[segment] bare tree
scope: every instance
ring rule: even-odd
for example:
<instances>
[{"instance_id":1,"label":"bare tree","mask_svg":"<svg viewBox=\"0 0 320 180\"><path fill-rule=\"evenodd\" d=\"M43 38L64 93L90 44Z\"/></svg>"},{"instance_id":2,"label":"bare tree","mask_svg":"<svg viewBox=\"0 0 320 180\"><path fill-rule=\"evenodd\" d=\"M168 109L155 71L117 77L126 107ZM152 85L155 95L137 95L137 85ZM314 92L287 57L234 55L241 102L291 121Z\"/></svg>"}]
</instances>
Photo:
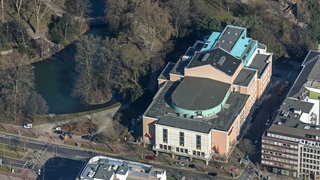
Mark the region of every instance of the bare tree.
<instances>
[{"instance_id":1,"label":"bare tree","mask_svg":"<svg viewBox=\"0 0 320 180\"><path fill-rule=\"evenodd\" d=\"M244 138L238 145L239 150L245 154L250 154L254 152L254 148L251 140L250 140L246 138Z\"/></svg>"},{"instance_id":2,"label":"bare tree","mask_svg":"<svg viewBox=\"0 0 320 180\"><path fill-rule=\"evenodd\" d=\"M1 0L1 21L3 24L4 20L4 0Z\"/></svg>"},{"instance_id":3,"label":"bare tree","mask_svg":"<svg viewBox=\"0 0 320 180\"><path fill-rule=\"evenodd\" d=\"M23 2L23 0L15 0L14 5L16 11L18 16L20 22L21 14L21 9Z\"/></svg>"},{"instance_id":4,"label":"bare tree","mask_svg":"<svg viewBox=\"0 0 320 180\"><path fill-rule=\"evenodd\" d=\"M174 28L176 31L176 37L178 37L182 28L183 28L183 25L190 23L189 17L190 1L191 0L172 0L167 2L169 2L168 6L169 5L171 16L173 18L174 22Z\"/></svg>"},{"instance_id":5,"label":"bare tree","mask_svg":"<svg viewBox=\"0 0 320 180\"><path fill-rule=\"evenodd\" d=\"M73 95L79 98L82 102L90 104L95 103L99 100L102 94L98 88L98 82L95 76L95 61L99 56L98 51L100 47L101 38L92 36L83 36L77 44L76 57L76 71L78 72L78 76L75 83L73 90Z\"/></svg>"},{"instance_id":6,"label":"bare tree","mask_svg":"<svg viewBox=\"0 0 320 180\"><path fill-rule=\"evenodd\" d=\"M146 0L144 1L139 1L138 5L134 8L130 26L131 28L128 34L140 48L147 48L153 52L157 52L162 48L162 44L170 38L174 32L174 28L172 26L170 22L170 16L169 12L165 9L160 7L157 1L154 2L150 0ZM132 34L129 33L132 32Z\"/></svg>"},{"instance_id":7,"label":"bare tree","mask_svg":"<svg viewBox=\"0 0 320 180\"><path fill-rule=\"evenodd\" d=\"M34 87L34 80L33 65L23 65L22 61L24 61L27 57L14 53L10 58L6 59L2 59L0 66L0 85L1 83L0 89L1 95L6 103L6 107L5 107L7 115L12 117L15 122L18 118L22 115L25 108L26 102L28 97L32 91Z\"/></svg>"},{"instance_id":8,"label":"bare tree","mask_svg":"<svg viewBox=\"0 0 320 180\"><path fill-rule=\"evenodd\" d=\"M49 11L50 10L48 6L47 6L40 0L34 0L34 12L36 20L36 24L35 33L38 34L39 28L40 23L43 18Z\"/></svg>"},{"instance_id":9,"label":"bare tree","mask_svg":"<svg viewBox=\"0 0 320 180\"><path fill-rule=\"evenodd\" d=\"M84 20L83 20L85 16L89 11L89 7L90 5L89 0L73 0L71 1L65 1L65 6L68 12L77 17L78 21L79 19L80 30L82 30L84 24Z\"/></svg>"},{"instance_id":10,"label":"bare tree","mask_svg":"<svg viewBox=\"0 0 320 180\"><path fill-rule=\"evenodd\" d=\"M103 42L103 46L101 50L101 55L100 59L101 66L98 66L100 70L98 70L98 74L100 75L102 83L104 91L105 96L109 101L112 96L111 90L115 80L119 73L120 67L121 69L120 60L120 46L117 39L111 38L106 38Z\"/></svg>"}]
</instances>

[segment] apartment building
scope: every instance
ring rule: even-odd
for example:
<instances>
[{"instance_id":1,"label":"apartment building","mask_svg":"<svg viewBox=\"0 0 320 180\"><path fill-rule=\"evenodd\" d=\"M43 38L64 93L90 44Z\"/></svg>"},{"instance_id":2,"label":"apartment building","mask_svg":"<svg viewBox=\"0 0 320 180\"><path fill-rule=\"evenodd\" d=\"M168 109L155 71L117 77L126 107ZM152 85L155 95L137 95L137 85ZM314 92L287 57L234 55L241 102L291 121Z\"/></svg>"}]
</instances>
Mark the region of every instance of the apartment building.
<instances>
[{"instance_id":1,"label":"apartment building","mask_svg":"<svg viewBox=\"0 0 320 180\"><path fill-rule=\"evenodd\" d=\"M173 158L176 155L205 160L207 162L212 159L226 161L234 147L245 131L250 121L250 115L253 111L256 103L261 97L269 83L272 72L272 54L267 52L267 47L259 42L248 37L246 28L231 26L227 26L223 32L214 32L202 41L198 41L181 56L176 63L169 62L158 78L159 90L143 116L143 139L145 144L151 144L156 152L163 152L171 154Z\"/></svg>"},{"instance_id":2,"label":"apartment building","mask_svg":"<svg viewBox=\"0 0 320 180\"><path fill-rule=\"evenodd\" d=\"M320 179L320 128L319 124L320 82L320 52L310 51L302 63L302 69L298 77L295 81L286 98L278 111L273 123L262 138L261 164L266 167L272 172L294 177L304 177L308 179Z\"/></svg>"}]
</instances>

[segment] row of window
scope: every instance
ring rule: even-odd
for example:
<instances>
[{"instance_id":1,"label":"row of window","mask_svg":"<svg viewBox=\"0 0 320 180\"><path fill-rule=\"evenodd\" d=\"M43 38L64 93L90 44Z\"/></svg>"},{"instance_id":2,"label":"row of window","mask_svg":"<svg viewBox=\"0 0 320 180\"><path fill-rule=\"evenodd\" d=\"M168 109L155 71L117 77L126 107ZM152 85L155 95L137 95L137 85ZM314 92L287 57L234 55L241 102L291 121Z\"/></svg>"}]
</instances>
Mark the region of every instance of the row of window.
<instances>
[{"instance_id":1,"label":"row of window","mask_svg":"<svg viewBox=\"0 0 320 180\"><path fill-rule=\"evenodd\" d=\"M170 151L172 150L172 146L168 146L164 144L160 144L159 146L161 150L162 149ZM176 147L176 152L188 154L189 150L188 149L180 148ZM193 155L195 156L199 156L204 157L205 155L205 153L203 152L193 150Z\"/></svg>"},{"instance_id":2,"label":"row of window","mask_svg":"<svg viewBox=\"0 0 320 180\"><path fill-rule=\"evenodd\" d=\"M304 169L301 170L300 168L300 173L310 174L309 173L309 171L310 170ZM320 175L319 174L318 170L316 173L315 171L316 175ZM310 171L310 172L314 172L312 171Z\"/></svg>"},{"instance_id":3,"label":"row of window","mask_svg":"<svg viewBox=\"0 0 320 180\"><path fill-rule=\"evenodd\" d=\"M320 157L319 154L317 155L305 153L301 154L304 156L302 157L314 159L318 159L319 161Z\"/></svg>"},{"instance_id":4,"label":"row of window","mask_svg":"<svg viewBox=\"0 0 320 180\"><path fill-rule=\"evenodd\" d=\"M308 148L304 147L303 150L305 152L311 153L320 154L320 150L316 150L311 148ZM301 149L302 149L302 148L301 147Z\"/></svg>"},{"instance_id":5,"label":"row of window","mask_svg":"<svg viewBox=\"0 0 320 180\"><path fill-rule=\"evenodd\" d=\"M284 157L286 158L297 159L299 158L296 156L286 154L275 152L268 151L264 150L262 150L262 154L263 153L279 156Z\"/></svg>"},{"instance_id":6,"label":"row of window","mask_svg":"<svg viewBox=\"0 0 320 180\"><path fill-rule=\"evenodd\" d=\"M295 169L297 167L287 165L285 164L276 163L264 160L262 160L261 163L266 165L270 165L280 167L291 169Z\"/></svg>"},{"instance_id":7,"label":"row of window","mask_svg":"<svg viewBox=\"0 0 320 180\"><path fill-rule=\"evenodd\" d=\"M266 139L262 139L262 142L269 143L267 144L272 144L280 146L283 146L291 148L298 149L298 146L297 145L293 145L280 142L267 140Z\"/></svg>"},{"instance_id":8,"label":"row of window","mask_svg":"<svg viewBox=\"0 0 320 180\"><path fill-rule=\"evenodd\" d=\"M299 163L296 161L294 161L281 158L274 157L265 155L262 155L262 158L269 159L276 161L283 162L284 163L293 164L297 165Z\"/></svg>"},{"instance_id":9,"label":"row of window","mask_svg":"<svg viewBox=\"0 0 320 180\"><path fill-rule=\"evenodd\" d=\"M179 135L179 145L183 147L185 145L184 138L185 140L184 133L184 132L180 132ZM196 135L196 149L202 150L201 149L201 137L200 135ZM163 129L163 143L168 143L168 129Z\"/></svg>"},{"instance_id":10,"label":"row of window","mask_svg":"<svg viewBox=\"0 0 320 180\"><path fill-rule=\"evenodd\" d=\"M300 143L301 144L308 145L309 146L313 146L320 147L320 143L312 141L305 140L301 140Z\"/></svg>"},{"instance_id":11,"label":"row of window","mask_svg":"<svg viewBox=\"0 0 320 180\"><path fill-rule=\"evenodd\" d=\"M284 148L271 146L262 144L262 148L273 150L275 150L288 153L294 154L298 154L298 152L299 151L286 149Z\"/></svg>"},{"instance_id":12,"label":"row of window","mask_svg":"<svg viewBox=\"0 0 320 180\"><path fill-rule=\"evenodd\" d=\"M290 137L285 136L269 133L267 133L268 138L269 137L272 137L285 140L296 142L299 142L300 140L301 139Z\"/></svg>"},{"instance_id":13,"label":"row of window","mask_svg":"<svg viewBox=\"0 0 320 180\"><path fill-rule=\"evenodd\" d=\"M300 166L303 168L314 169L319 170L319 166L306 164L301 164Z\"/></svg>"},{"instance_id":14,"label":"row of window","mask_svg":"<svg viewBox=\"0 0 320 180\"><path fill-rule=\"evenodd\" d=\"M319 160L316 160L303 158L300 160L305 163L316 164L314 165L319 165Z\"/></svg>"}]
</instances>

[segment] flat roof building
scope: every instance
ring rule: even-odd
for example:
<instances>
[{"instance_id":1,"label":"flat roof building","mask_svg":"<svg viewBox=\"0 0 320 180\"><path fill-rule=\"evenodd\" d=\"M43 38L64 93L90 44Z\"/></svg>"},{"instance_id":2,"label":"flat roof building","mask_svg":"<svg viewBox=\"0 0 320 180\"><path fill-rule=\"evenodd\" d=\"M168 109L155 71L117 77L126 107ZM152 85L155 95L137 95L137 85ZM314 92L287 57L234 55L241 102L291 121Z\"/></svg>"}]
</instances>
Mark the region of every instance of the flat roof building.
<instances>
[{"instance_id":1,"label":"flat roof building","mask_svg":"<svg viewBox=\"0 0 320 180\"><path fill-rule=\"evenodd\" d=\"M150 180L166 180L166 171L164 170L157 169L150 165L129 161L113 158L102 156L95 156L90 159L85 166L81 172L77 179L80 180L125 180L129 179Z\"/></svg>"},{"instance_id":2,"label":"flat roof building","mask_svg":"<svg viewBox=\"0 0 320 180\"><path fill-rule=\"evenodd\" d=\"M266 134L262 138L261 164L273 172L294 177L304 177L308 179L320 179L320 125L319 120L320 86L319 86L320 80L320 52L310 51L302 63L302 69L298 77L295 81L286 98L277 113L270 128L268 129Z\"/></svg>"},{"instance_id":3,"label":"flat roof building","mask_svg":"<svg viewBox=\"0 0 320 180\"><path fill-rule=\"evenodd\" d=\"M185 54L180 57L176 63L169 62L158 78L158 83L159 89L152 102L143 115L143 139L145 144L151 144L156 152L165 152L173 155L186 156L193 158L202 159L207 162L212 159L216 160L227 161L228 157L237 143L242 137L247 128L250 121L250 114L255 110L255 105L260 99L269 83L272 72L272 54L265 51L267 47L250 38L246 37L246 28L231 26L227 26L223 32L214 32L207 38L203 41L196 41L194 45L187 50Z\"/></svg>"}]
</instances>

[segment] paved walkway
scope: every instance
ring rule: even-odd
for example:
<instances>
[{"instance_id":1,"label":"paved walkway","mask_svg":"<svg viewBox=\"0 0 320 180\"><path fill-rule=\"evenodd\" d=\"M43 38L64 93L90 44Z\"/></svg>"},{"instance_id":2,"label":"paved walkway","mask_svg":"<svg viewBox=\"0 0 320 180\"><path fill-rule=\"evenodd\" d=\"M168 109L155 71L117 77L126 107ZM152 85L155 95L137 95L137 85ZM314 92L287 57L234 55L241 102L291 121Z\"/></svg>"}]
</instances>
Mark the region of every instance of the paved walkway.
<instances>
[{"instance_id":1,"label":"paved walkway","mask_svg":"<svg viewBox=\"0 0 320 180\"><path fill-rule=\"evenodd\" d=\"M14 173L4 172L0 171L0 179L3 180L34 180L38 177L37 176L34 171L28 169L24 169L23 168L22 173Z\"/></svg>"}]
</instances>

